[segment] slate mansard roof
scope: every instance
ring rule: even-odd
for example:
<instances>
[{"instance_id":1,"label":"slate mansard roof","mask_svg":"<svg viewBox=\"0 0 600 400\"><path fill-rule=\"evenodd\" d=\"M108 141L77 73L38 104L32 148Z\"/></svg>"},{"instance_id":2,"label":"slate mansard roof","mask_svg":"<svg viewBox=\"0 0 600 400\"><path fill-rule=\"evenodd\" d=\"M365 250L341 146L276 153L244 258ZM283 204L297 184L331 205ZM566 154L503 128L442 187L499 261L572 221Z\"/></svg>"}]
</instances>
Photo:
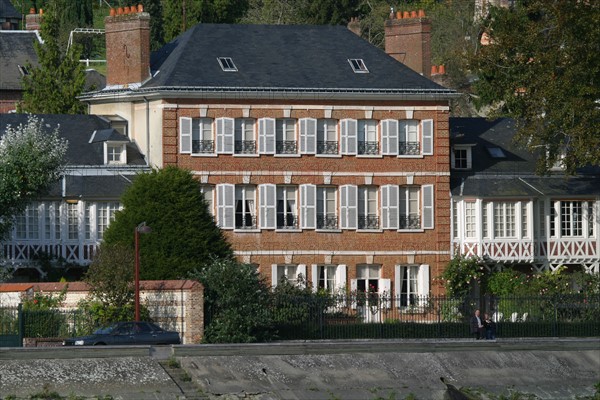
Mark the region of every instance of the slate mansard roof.
<instances>
[{"instance_id":1,"label":"slate mansard roof","mask_svg":"<svg viewBox=\"0 0 600 400\"><path fill-rule=\"evenodd\" d=\"M405 95L434 96L445 99L456 94L453 90L447 89L420 75L342 26L198 24L152 54L151 61L152 77L135 90L140 92L165 91L195 92L302 93L322 93L326 96L339 93L352 93L363 98L367 95ZM348 59L362 59L369 73L355 73ZM230 57L236 68L236 72L224 71L218 61L219 57ZM119 89L108 87L108 91Z\"/></svg>"},{"instance_id":2,"label":"slate mansard roof","mask_svg":"<svg viewBox=\"0 0 600 400\"><path fill-rule=\"evenodd\" d=\"M0 19L20 19L22 18L22 14L15 9L10 0L0 0Z\"/></svg>"},{"instance_id":3,"label":"slate mansard roof","mask_svg":"<svg viewBox=\"0 0 600 400\"><path fill-rule=\"evenodd\" d=\"M515 121L506 118L489 121L483 118L450 118L451 142L453 146L462 145L471 147L472 166L471 170L451 170L451 188L453 196L510 198L572 195L576 197L593 196L600 196L600 167L591 167L580 171L576 176L567 176L561 171L552 171L548 176L537 176L535 171L538 154L533 154L517 146L513 141L516 131ZM506 157L496 158L491 155L489 148L500 148Z\"/></svg>"},{"instance_id":4,"label":"slate mansard roof","mask_svg":"<svg viewBox=\"0 0 600 400\"><path fill-rule=\"evenodd\" d=\"M21 83L22 71L19 66L25 67L29 61L34 66L38 66L38 57L35 51L34 45L35 41L41 41L36 32L32 31L22 31L0 30L0 90L22 90Z\"/></svg>"}]
</instances>

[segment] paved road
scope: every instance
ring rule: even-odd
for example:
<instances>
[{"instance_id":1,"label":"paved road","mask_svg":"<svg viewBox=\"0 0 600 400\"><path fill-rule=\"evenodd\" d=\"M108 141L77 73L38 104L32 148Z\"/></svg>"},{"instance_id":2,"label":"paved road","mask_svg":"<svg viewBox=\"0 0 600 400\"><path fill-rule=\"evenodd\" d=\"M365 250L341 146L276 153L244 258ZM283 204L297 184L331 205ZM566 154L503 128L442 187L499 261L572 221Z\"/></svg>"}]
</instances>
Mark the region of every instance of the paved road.
<instances>
[{"instance_id":1,"label":"paved road","mask_svg":"<svg viewBox=\"0 0 600 400\"><path fill-rule=\"evenodd\" d=\"M442 399L446 389L439 377L458 387L482 388L484 392L508 394L508 388L522 392L532 393L543 399L573 399L594 394L593 385L600 382L600 339L542 339L484 341L462 340L383 340L303 342L258 344L212 345L64 348L0 349L0 397L11 395L26 397L47 388L65 395L111 395L116 399L284 399L367 399L406 399L413 395L417 399Z\"/></svg>"}]
</instances>

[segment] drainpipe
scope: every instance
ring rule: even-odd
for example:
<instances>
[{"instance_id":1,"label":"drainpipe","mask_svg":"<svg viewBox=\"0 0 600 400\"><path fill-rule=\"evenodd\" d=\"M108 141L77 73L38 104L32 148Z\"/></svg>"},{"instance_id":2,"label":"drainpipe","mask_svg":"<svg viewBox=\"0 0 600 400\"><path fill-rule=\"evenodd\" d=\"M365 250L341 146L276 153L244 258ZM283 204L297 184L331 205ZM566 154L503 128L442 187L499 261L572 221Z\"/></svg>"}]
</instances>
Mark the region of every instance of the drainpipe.
<instances>
[{"instance_id":1,"label":"drainpipe","mask_svg":"<svg viewBox=\"0 0 600 400\"><path fill-rule=\"evenodd\" d=\"M150 128L149 123L150 117L149 102L147 98L143 97L144 101L146 105L146 162L149 167L150 164Z\"/></svg>"}]
</instances>

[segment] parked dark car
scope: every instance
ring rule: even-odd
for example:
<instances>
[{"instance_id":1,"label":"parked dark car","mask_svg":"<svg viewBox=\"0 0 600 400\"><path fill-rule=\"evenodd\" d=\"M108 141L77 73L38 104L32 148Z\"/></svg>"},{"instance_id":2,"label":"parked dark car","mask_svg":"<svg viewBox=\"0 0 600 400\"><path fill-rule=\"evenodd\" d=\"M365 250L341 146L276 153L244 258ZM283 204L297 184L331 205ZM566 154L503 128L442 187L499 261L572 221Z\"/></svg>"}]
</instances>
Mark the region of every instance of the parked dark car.
<instances>
[{"instance_id":1,"label":"parked dark car","mask_svg":"<svg viewBox=\"0 0 600 400\"><path fill-rule=\"evenodd\" d=\"M157 345L180 344L180 337L178 332L172 331L167 331L152 323L146 322L121 322L96 330L92 335L79 337L70 338L63 341L63 346L83 346L106 345Z\"/></svg>"}]
</instances>

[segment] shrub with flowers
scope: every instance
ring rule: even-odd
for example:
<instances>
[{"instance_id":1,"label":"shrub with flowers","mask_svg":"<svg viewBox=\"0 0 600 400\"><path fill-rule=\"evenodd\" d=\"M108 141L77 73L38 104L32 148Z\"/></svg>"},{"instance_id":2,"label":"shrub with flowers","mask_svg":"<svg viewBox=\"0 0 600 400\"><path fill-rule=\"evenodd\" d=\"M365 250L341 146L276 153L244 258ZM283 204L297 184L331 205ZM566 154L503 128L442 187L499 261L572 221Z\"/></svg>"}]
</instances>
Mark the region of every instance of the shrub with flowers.
<instances>
[{"instance_id":1,"label":"shrub with flowers","mask_svg":"<svg viewBox=\"0 0 600 400\"><path fill-rule=\"evenodd\" d=\"M23 304L24 332L24 337L56 337L61 336L61 330L65 328L65 316L60 312L59 308L62 304L66 296L68 285L65 286L58 295L50 294L45 294L41 292L36 292L32 295L25 296L22 300Z\"/></svg>"},{"instance_id":2,"label":"shrub with flowers","mask_svg":"<svg viewBox=\"0 0 600 400\"><path fill-rule=\"evenodd\" d=\"M479 258L475 257L466 257L462 255L456 255L449 263L440 277L445 286L447 295L454 297L463 297L469 295L474 284L476 283L480 285L485 272L485 267Z\"/></svg>"}]
</instances>

